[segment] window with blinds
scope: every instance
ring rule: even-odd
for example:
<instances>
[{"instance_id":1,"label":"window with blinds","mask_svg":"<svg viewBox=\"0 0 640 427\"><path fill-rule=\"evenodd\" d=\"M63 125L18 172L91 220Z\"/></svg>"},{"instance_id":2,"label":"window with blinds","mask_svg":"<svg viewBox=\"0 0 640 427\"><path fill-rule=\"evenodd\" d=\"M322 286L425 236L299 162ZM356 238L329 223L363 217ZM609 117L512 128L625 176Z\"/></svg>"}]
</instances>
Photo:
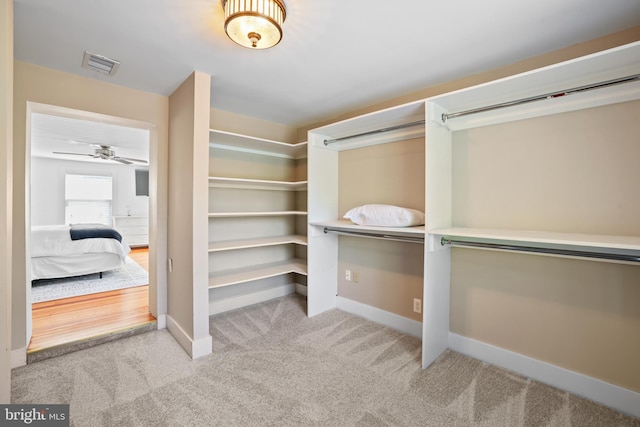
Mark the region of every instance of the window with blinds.
<instances>
[{"instance_id":1,"label":"window with blinds","mask_svg":"<svg viewBox=\"0 0 640 427\"><path fill-rule=\"evenodd\" d=\"M92 223L98 223L107 225L111 225L112 203L112 176L106 176L82 175L74 174L65 174L65 224Z\"/></svg>"}]
</instances>

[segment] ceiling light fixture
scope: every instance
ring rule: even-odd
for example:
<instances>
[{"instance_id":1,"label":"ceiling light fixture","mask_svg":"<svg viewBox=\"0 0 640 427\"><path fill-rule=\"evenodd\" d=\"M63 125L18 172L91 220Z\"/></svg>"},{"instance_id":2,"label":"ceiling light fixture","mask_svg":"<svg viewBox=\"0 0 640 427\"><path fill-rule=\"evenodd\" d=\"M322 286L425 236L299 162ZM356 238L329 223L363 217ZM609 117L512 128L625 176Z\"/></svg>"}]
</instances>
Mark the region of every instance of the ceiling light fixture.
<instances>
[{"instance_id":1,"label":"ceiling light fixture","mask_svg":"<svg viewBox=\"0 0 640 427\"><path fill-rule=\"evenodd\" d=\"M222 4L225 14L225 31L231 40L244 47L258 49L266 49L277 45L282 37L282 24L286 17L286 10L283 0L222 0Z\"/></svg>"}]
</instances>

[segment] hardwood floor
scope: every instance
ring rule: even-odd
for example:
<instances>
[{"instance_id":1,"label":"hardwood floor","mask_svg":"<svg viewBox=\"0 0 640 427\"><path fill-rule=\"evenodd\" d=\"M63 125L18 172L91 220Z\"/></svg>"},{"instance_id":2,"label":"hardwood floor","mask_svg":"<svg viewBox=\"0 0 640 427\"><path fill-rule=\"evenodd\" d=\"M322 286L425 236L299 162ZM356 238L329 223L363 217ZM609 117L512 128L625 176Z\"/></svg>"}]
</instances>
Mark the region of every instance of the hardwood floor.
<instances>
[{"instance_id":1,"label":"hardwood floor","mask_svg":"<svg viewBox=\"0 0 640 427\"><path fill-rule=\"evenodd\" d=\"M155 321L155 319L149 312L148 298L149 293L148 285L136 287L32 304L32 338L28 349L28 353L40 351L44 349L91 338ZM129 256L148 271L148 248L137 248L132 250Z\"/></svg>"},{"instance_id":2,"label":"hardwood floor","mask_svg":"<svg viewBox=\"0 0 640 427\"><path fill-rule=\"evenodd\" d=\"M129 252L129 257L134 261L141 266L148 272L149 270L149 255L147 246L140 248L132 248L130 254Z\"/></svg>"}]
</instances>

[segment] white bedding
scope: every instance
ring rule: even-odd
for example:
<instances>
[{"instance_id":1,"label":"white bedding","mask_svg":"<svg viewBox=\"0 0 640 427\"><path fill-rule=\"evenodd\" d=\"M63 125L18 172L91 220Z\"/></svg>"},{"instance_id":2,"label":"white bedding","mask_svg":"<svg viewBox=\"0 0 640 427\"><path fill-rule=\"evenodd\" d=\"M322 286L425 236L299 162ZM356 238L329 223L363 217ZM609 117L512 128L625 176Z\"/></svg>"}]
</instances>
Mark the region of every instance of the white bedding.
<instances>
[{"instance_id":1,"label":"white bedding","mask_svg":"<svg viewBox=\"0 0 640 427\"><path fill-rule=\"evenodd\" d=\"M122 243L115 239L109 238L95 238L75 240L71 240L70 233L68 225L56 225L52 226L32 226L31 241L32 280L47 278L64 277L94 273L105 271L119 267L125 260L131 249L123 239Z\"/></svg>"},{"instance_id":2,"label":"white bedding","mask_svg":"<svg viewBox=\"0 0 640 427\"><path fill-rule=\"evenodd\" d=\"M31 280L48 279L78 276L109 271L121 267L123 262L120 256L110 253L87 253L64 257L37 257L31 259L31 271L32 275Z\"/></svg>"}]
</instances>

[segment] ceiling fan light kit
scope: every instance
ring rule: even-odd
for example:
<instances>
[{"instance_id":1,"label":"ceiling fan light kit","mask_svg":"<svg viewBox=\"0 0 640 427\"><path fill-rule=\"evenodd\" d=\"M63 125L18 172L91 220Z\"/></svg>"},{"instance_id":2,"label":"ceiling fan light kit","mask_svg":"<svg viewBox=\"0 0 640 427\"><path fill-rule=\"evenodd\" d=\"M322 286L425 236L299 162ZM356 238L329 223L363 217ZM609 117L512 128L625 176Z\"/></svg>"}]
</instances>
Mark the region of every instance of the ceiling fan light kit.
<instances>
[{"instance_id":1,"label":"ceiling fan light kit","mask_svg":"<svg viewBox=\"0 0 640 427\"><path fill-rule=\"evenodd\" d=\"M255 49L266 49L274 46L279 43L282 37L282 25L286 17L286 9L283 0L222 0L222 4L225 14L225 31L231 40L244 47Z\"/></svg>"}]
</instances>

